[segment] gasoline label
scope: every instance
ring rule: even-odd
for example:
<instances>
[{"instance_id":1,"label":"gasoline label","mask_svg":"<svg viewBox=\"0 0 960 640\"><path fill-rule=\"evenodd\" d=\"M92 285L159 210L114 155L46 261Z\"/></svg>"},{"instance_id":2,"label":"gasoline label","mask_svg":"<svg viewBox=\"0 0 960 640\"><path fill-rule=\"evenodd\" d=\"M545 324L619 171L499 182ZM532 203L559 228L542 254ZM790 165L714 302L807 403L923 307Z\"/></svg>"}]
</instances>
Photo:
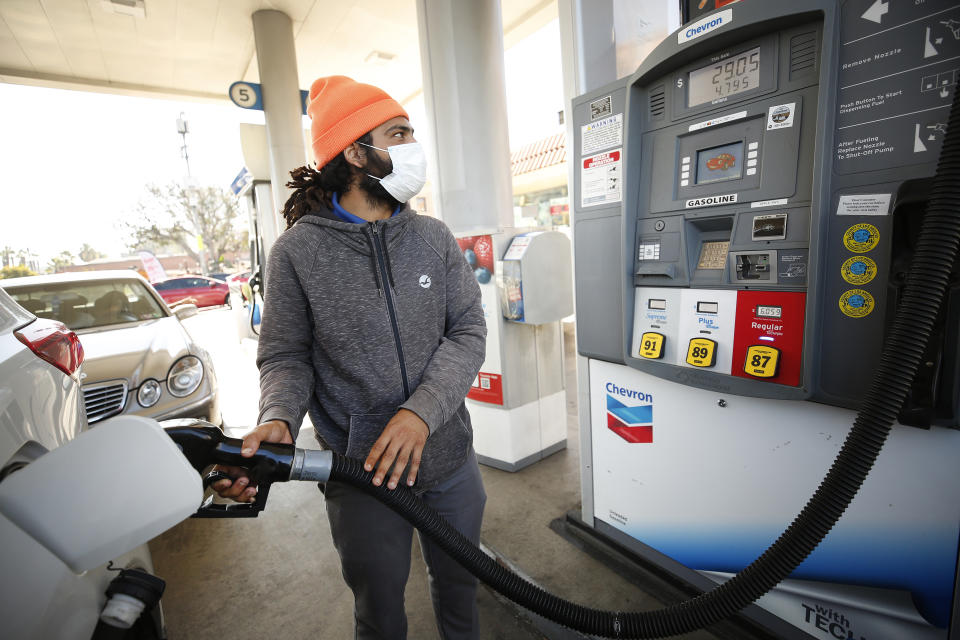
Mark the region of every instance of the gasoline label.
<instances>
[{"instance_id":1,"label":"gasoline label","mask_svg":"<svg viewBox=\"0 0 960 640\"><path fill-rule=\"evenodd\" d=\"M868 292L862 289L852 289L845 292L841 297L839 301L839 306L841 310L846 316L854 318L861 318L867 316L873 311L875 304L873 296Z\"/></svg>"},{"instance_id":2,"label":"gasoline label","mask_svg":"<svg viewBox=\"0 0 960 640\"><path fill-rule=\"evenodd\" d=\"M852 226L845 231L843 240L846 248L855 253L864 253L868 252L876 247L879 241L879 231L874 225L866 223L860 223Z\"/></svg>"},{"instance_id":3,"label":"gasoline label","mask_svg":"<svg viewBox=\"0 0 960 640\"><path fill-rule=\"evenodd\" d=\"M873 280L877 272L877 265L873 260L865 256L855 256L846 260L841 267L841 275L846 282L856 285L862 285L868 283Z\"/></svg>"}]
</instances>

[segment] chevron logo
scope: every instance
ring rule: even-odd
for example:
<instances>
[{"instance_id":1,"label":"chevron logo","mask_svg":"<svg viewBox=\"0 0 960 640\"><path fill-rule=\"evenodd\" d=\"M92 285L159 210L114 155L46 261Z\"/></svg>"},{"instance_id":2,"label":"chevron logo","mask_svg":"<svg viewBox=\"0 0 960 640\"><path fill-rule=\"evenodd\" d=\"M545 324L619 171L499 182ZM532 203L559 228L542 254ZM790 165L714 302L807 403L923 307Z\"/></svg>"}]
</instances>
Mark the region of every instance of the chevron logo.
<instances>
[{"instance_id":1,"label":"chevron logo","mask_svg":"<svg viewBox=\"0 0 960 640\"><path fill-rule=\"evenodd\" d=\"M652 404L646 404L630 407L626 406L619 400L608 394L607 399L607 420L608 428L629 443L653 443L653 431Z\"/></svg>"}]
</instances>

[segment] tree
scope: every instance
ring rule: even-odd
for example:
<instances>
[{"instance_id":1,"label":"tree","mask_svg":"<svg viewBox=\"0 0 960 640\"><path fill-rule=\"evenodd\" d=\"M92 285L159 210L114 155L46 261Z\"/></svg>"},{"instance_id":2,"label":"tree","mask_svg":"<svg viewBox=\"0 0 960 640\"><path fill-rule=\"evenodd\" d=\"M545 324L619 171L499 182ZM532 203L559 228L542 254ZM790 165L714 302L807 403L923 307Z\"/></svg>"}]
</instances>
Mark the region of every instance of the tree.
<instances>
[{"instance_id":1,"label":"tree","mask_svg":"<svg viewBox=\"0 0 960 640\"><path fill-rule=\"evenodd\" d=\"M92 247L88 243L84 243L81 248L78 254L79 258L85 262L90 262L97 259L106 257L105 254L101 253Z\"/></svg>"},{"instance_id":2,"label":"tree","mask_svg":"<svg viewBox=\"0 0 960 640\"><path fill-rule=\"evenodd\" d=\"M236 200L229 192L213 187L201 187L171 183L164 186L151 185L147 187L149 196L139 203L136 217L121 224L128 237L128 246L133 249L175 245L192 257L201 265L202 272L206 273L210 261L214 262L225 253L239 250L242 235L238 232L239 212ZM197 241L198 235L202 240L202 253L207 259L203 260Z\"/></svg>"},{"instance_id":3,"label":"tree","mask_svg":"<svg viewBox=\"0 0 960 640\"><path fill-rule=\"evenodd\" d=\"M4 267L13 265L13 257L16 253L14 249L7 245L3 247L0 251L0 255L2 255L2 266Z\"/></svg>"},{"instance_id":4,"label":"tree","mask_svg":"<svg viewBox=\"0 0 960 640\"><path fill-rule=\"evenodd\" d=\"M5 266L0 269L0 279L37 275L34 271L24 266Z\"/></svg>"},{"instance_id":5,"label":"tree","mask_svg":"<svg viewBox=\"0 0 960 640\"><path fill-rule=\"evenodd\" d=\"M65 268L73 265L75 258L71 252L64 250L58 255L52 258L49 265L48 270L53 273L57 273Z\"/></svg>"}]
</instances>

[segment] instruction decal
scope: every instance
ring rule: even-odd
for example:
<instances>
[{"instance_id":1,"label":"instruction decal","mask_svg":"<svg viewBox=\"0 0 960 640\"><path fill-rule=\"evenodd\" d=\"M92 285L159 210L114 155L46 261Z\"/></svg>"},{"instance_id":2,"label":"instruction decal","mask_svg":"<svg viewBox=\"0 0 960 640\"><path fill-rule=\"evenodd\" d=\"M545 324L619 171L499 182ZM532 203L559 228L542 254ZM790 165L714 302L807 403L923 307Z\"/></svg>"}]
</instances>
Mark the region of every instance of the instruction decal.
<instances>
[{"instance_id":1,"label":"instruction decal","mask_svg":"<svg viewBox=\"0 0 960 640\"><path fill-rule=\"evenodd\" d=\"M607 148L622 146L623 142L623 114L619 113L581 126L581 155L585 156Z\"/></svg>"},{"instance_id":2,"label":"instruction decal","mask_svg":"<svg viewBox=\"0 0 960 640\"><path fill-rule=\"evenodd\" d=\"M772 106L768 108L768 116L766 130L770 130L793 127L793 125L796 108L796 102L792 103Z\"/></svg>"},{"instance_id":3,"label":"instruction decal","mask_svg":"<svg viewBox=\"0 0 960 640\"><path fill-rule=\"evenodd\" d=\"M622 148L583 158L581 166L581 206L585 207L616 203L622 201Z\"/></svg>"},{"instance_id":4,"label":"instruction decal","mask_svg":"<svg viewBox=\"0 0 960 640\"><path fill-rule=\"evenodd\" d=\"M853 253L865 253L870 251L876 247L879 241L879 230L875 226L868 223L859 223L848 228L844 234L843 239L844 246Z\"/></svg>"},{"instance_id":5,"label":"instruction decal","mask_svg":"<svg viewBox=\"0 0 960 640\"><path fill-rule=\"evenodd\" d=\"M865 256L855 256L846 260L841 267L841 274L843 278L847 283L855 285L863 285L868 283L873 280L877 273L877 265L875 261Z\"/></svg>"},{"instance_id":6,"label":"instruction decal","mask_svg":"<svg viewBox=\"0 0 960 640\"><path fill-rule=\"evenodd\" d=\"M838 215L851 215L880 216L888 214L891 198L891 194L859 194L855 195L846 195L840 196L836 214Z\"/></svg>"},{"instance_id":7,"label":"instruction decal","mask_svg":"<svg viewBox=\"0 0 960 640\"><path fill-rule=\"evenodd\" d=\"M860 318L865 317L871 313L876 305L873 296L865 290L861 289L852 289L843 293L839 301L840 310L847 316L853 318Z\"/></svg>"}]
</instances>

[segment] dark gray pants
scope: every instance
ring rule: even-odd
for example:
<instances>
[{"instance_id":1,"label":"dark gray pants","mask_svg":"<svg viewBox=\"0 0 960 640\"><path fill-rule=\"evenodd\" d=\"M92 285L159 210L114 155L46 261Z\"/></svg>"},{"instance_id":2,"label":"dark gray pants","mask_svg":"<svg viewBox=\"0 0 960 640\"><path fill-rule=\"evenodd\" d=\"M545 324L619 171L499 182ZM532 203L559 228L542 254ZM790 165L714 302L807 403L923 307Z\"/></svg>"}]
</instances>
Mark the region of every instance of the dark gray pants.
<instances>
[{"instance_id":1,"label":"dark gray pants","mask_svg":"<svg viewBox=\"0 0 960 640\"><path fill-rule=\"evenodd\" d=\"M361 491L343 484L328 481L324 491L333 540L341 559L343 577L355 596L355 637L359 640L403 640L407 633L407 621L404 608L404 592L410 569L413 527L389 508ZM420 533L420 544L428 569L429 583L440 636L444 640L476 640L478 636L476 594L477 580L431 541ZM447 480L419 497L476 545L479 541L482 515L486 497L475 455L471 452L467 462Z\"/></svg>"}]
</instances>

